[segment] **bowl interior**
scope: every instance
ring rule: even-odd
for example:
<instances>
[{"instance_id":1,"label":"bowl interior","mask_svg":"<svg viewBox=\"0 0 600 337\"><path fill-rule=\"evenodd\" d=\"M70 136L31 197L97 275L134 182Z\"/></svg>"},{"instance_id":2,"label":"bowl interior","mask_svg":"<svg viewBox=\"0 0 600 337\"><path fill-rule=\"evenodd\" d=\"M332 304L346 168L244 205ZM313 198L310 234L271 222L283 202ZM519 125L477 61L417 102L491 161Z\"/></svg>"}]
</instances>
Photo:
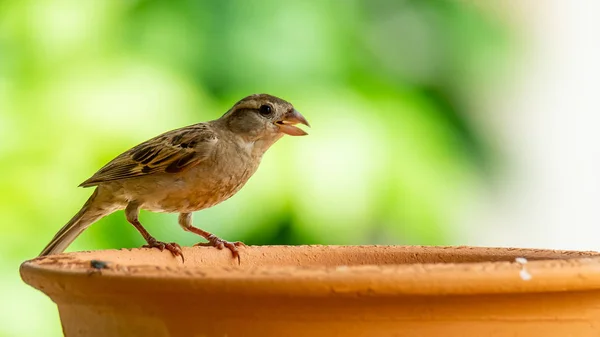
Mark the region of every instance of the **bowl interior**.
<instances>
[{"instance_id":1,"label":"bowl interior","mask_svg":"<svg viewBox=\"0 0 600 337\"><path fill-rule=\"evenodd\" d=\"M150 267L148 266L183 268L219 268L231 266L237 268L278 267L296 267L309 268L368 265L450 264L497 262L515 262L515 258L524 258L529 261L540 260L562 260L598 256L597 252L566 251L533 249L462 247L400 246L249 246L240 249L240 264L227 249L221 250L210 247L184 247L185 263L165 251L161 252L155 249L131 249L76 252L51 256L34 260L37 265L55 265L63 268L68 263L73 269L90 268L91 261L95 261L93 268L100 268L105 264L114 264L127 267L139 266Z\"/></svg>"}]
</instances>

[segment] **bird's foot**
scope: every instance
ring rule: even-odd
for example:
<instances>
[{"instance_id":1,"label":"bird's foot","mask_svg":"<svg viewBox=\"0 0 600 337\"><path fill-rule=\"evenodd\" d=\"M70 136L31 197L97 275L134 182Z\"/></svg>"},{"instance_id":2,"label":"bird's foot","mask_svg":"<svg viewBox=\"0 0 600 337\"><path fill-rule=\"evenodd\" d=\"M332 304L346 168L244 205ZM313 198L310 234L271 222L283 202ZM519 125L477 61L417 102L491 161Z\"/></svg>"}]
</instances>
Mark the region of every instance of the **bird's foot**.
<instances>
[{"instance_id":1,"label":"bird's foot","mask_svg":"<svg viewBox=\"0 0 600 337\"><path fill-rule=\"evenodd\" d=\"M182 249L180 245L174 242L168 243L162 242L157 240L153 238L151 238L146 245L142 246L144 248L156 248L160 250L161 252L166 249L167 250L171 253L174 257L181 256L183 263L184 261L184 257L182 253Z\"/></svg>"},{"instance_id":2,"label":"bird's foot","mask_svg":"<svg viewBox=\"0 0 600 337\"><path fill-rule=\"evenodd\" d=\"M199 243L194 246L212 246L217 248L221 250L226 247L232 252L233 257L238 259L238 263L240 263L240 257L238 247L246 246L244 243L239 241L235 242L230 242L219 238L212 234L207 238L208 242Z\"/></svg>"}]
</instances>

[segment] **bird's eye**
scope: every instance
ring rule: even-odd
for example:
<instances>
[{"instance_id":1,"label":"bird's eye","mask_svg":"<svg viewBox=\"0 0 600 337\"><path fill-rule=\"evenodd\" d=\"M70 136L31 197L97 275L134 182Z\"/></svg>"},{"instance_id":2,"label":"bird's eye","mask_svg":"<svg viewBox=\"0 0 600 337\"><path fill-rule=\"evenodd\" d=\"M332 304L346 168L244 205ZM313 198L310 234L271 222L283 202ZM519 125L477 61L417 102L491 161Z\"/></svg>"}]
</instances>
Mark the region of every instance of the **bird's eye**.
<instances>
[{"instance_id":1,"label":"bird's eye","mask_svg":"<svg viewBox=\"0 0 600 337\"><path fill-rule=\"evenodd\" d=\"M270 115L272 113L272 109L270 105L261 105L259 109L259 113L264 116Z\"/></svg>"}]
</instances>

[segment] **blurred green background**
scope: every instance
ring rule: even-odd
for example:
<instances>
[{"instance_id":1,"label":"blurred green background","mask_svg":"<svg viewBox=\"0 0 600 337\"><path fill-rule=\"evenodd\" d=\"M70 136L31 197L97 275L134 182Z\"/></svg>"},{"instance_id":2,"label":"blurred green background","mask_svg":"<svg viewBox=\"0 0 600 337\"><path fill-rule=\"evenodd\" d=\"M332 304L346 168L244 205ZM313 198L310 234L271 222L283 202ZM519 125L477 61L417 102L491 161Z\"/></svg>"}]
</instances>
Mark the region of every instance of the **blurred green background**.
<instances>
[{"instance_id":1,"label":"blurred green background","mask_svg":"<svg viewBox=\"0 0 600 337\"><path fill-rule=\"evenodd\" d=\"M55 305L42 294L22 284L18 274L19 263L37 255L55 232L75 214L93 190L76 187L112 158L140 142L173 128L220 117L236 100L253 93L271 93L292 102L312 124L308 137L283 139L267 153L260 169L241 192L221 205L195 214L194 223L228 240L241 240L249 244L460 244L461 231L449 225L470 186L492 180L501 161L492 143L470 118L477 88L496 79L508 54L509 26L491 12L463 1L350 0L238 1L13 0L0 2L0 222L2 237L0 264L0 336L60 336L60 325ZM138 247L145 242L126 220L120 211L94 224L68 250ZM191 245L199 238L182 231L176 223L176 215L141 213L141 221L157 239Z\"/></svg>"}]
</instances>

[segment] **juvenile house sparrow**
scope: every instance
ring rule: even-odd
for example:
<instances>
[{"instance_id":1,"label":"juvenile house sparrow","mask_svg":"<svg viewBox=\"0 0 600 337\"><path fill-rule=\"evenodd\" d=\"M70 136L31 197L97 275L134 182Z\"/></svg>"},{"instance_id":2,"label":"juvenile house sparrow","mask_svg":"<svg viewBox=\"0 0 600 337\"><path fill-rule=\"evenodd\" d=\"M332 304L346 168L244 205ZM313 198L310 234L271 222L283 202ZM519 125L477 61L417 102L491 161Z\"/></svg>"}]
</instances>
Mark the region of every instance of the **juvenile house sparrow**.
<instances>
[{"instance_id":1,"label":"juvenile house sparrow","mask_svg":"<svg viewBox=\"0 0 600 337\"><path fill-rule=\"evenodd\" d=\"M309 126L305 118L289 103L279 98L265 94L256 94L247 97L238 102L220 118L212 121L191 125L164 133L138 145L115 158L79 186L86 187L96 186L95 191L82 208L53 238L40 254L40 256L63 252L72 241L94 222L118 210L124 210L127 219L141 234L148 244L143 247L154 247L162 250L167 249L175 256L183 257L180 245L176 243L167 243L156 240L142 225L138 219L140 209L156 212L180 213L178 221L182 228L205 238L208 242L197 245L214 246L220 249L227 247L239 261L238 247L244 243L225 241L212 234L192 225L192 212L211 207L224 201L240 190L257 169L265 151L284 135L300 136L308 134L294 125L299 123Z\"/></svg>"}]
</instances>

